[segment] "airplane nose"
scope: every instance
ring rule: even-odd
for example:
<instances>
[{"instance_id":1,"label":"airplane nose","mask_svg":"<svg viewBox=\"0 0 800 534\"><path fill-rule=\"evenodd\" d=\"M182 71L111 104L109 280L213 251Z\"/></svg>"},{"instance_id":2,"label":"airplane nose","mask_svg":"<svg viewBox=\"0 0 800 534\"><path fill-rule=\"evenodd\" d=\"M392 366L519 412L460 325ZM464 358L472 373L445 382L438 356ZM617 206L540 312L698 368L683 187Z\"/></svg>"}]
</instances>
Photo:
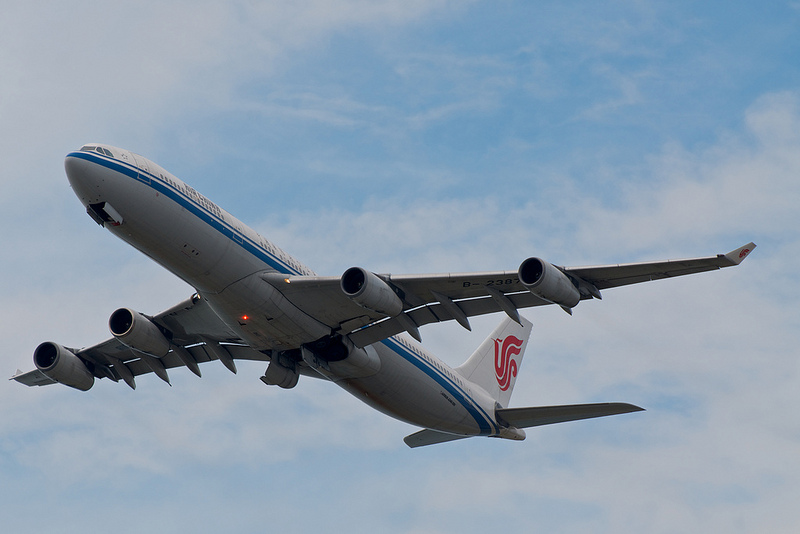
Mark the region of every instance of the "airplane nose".
<instances>
[{"instance_id":1,"label":"airplane nose","mask_svg":"<svg viewBox=\"0 0 800 534\"><path fill-rule=\"evenodd\" d=\"M73 190L84 205L100 202L102 199L100 198L102 179L99 172L98 165L80 156L79 153L70 153L65 159L64 165L68 180Z\"/></svg>"},{"instance_id":2,"label":"airplane nose","mask_svg":"<svg viewBox=\"0 0 800 534\"><path fill-rule=\"evenodd\" d=\"M66 156L64 163L67 176L71 184L74 180L82 170L84 161L76 157L71 153Z\"/></svg>"}]
</instances>

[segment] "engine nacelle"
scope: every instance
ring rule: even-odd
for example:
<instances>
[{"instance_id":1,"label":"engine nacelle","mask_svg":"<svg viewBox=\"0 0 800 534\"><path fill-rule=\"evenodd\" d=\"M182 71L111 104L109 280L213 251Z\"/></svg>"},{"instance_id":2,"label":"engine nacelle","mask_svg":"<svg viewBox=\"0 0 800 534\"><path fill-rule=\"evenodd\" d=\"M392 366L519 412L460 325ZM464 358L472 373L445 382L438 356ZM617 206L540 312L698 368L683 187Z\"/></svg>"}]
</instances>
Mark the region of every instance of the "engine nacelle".
<instances>
[{"instance_id":1,"label":"engine nacelle","mask_svg":"<svg viewBox=\"0 0 800 534\"><path fill-rule=\"evenodd\" d=\"M33 359L37 368L49 378L59 383L84 391L88 390L93 386L94 377L82 360L69 350L60 345L50 342L41 343L35 350Z\"/></svg>"},{"instance_id":2,"label":"engine nacelle","mask_svg":"<svg viewBox=\"0 0 800 534\"><path fill-rule=\"evenodd\" d=\"M362 378L376 374L381 369L381 360L376 350L370 346L358 348L345 336L335 335L304 345L301 349L301 355L304 361L313 369L335 382L343 379Z\"/></svg>"},{"instance_id":3,"label":"engine nacelle","mask_svg":"<svg viewBox=\"0 0 800 534\"><path fill-rule=\"evenodd\" d=\"M127 308L120 308L113 313L109 320L109 328L112 334L122 343L135 350L160 358L166 355L170 348L170 342L161 331L151 320L139 313Z\"/></svg>"},{"instance_id":4,"label":"engine nacelle","mask_svg":"<svg viewBox=\"0 0 800 534\"><path fill-rule=\"evenodd\" d=\"M556 267L545 261L535 257L526 259L519 267L518 276L523 285L533 294L543 299L571 309L578 304L581 298L580 292L569 277Z\"/></svg>"},{"instance_id":5,"label":"engine nacelle","mask_svg":"<svg viewBox=\"0 0 800 534\"><path fill-rule=\"evenodd\" d=\"M376 350L371 345L363 348L357 348L353 347L349 352L348 357L342 360L328 363L328 367L333 375L327 377L335 381L345 378L347 379L369 377L377 373L381 367L381 360Z\"/></svg>"},{"instance_id":6,"label":"engine nacelle","mask_svg":"<svg viewBox=\"0 0 800 534\"><path fill-rule=\"evenodd\" d=\"M373 273L358 267L353 267L344 272L341 278L340 285L343 292L352 300L361 306L369 310L392 317L399 315L403 309L403 303L400 298L386 282Z\"/></svg>"},{"instance_id":7,"label":"engine nacelle","mask_svg":"<svg viewBox=\"0 0 800 534\"><path fill-rule=\"evenodd\" d=\"M294 364L284 365L278 360L274 359L268 366L264 376L260 377L261 381L268 385L276 385L284 389L289 389L294 388L297 384L299 379L299 375Z\"/></svg>"}]
</instances>

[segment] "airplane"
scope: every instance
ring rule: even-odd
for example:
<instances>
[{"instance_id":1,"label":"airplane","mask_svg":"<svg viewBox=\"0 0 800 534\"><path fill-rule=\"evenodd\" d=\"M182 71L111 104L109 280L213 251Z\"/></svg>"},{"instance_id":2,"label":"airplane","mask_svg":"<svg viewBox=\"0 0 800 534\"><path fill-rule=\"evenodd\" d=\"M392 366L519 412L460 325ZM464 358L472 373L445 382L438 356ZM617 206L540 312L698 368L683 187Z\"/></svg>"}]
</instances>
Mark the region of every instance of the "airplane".
<instances>
[{"instance_id":1,"label":"airplane","mask_svg":"<svg viewBox=\"0 0 800 534\"><path fill-rule=\"evenodd\" d=\"M526 258L515 271L401 275L379 274L360 267L350 267L340 276L320 276L157 164L131 151L93 142L65 156L65 169L69 183L93 220L191 285L197 291L188 299L152 317L125 307L114 311L109 318L110 339L79 350L48 341L40 344L32 355L36 370L16 373L11 379L32 387L58 383L86 392L102 377L136 388L135 376L152 373L169 384L168 370L184 366L200 378L200 364L216 359L236 374L236 359L269 362L260 381L286 389L296 387L300 375L330 380L376 410L423 429L404 438L407 445L417 447L477 436L524 440L525 428L640 411L640 407L622 402L526 407L508 406L533 325L517 310L542 305L557 305L569 313L583 300L600 299L604 289L739 265L756 246L752 242L726 254L690 259L582 267L559 267L537 257ZM420 326L452 320L471 331L470 317L503 311L507 316L461 367L451 367L422 348Z\"/></svg>"}]
</instances>

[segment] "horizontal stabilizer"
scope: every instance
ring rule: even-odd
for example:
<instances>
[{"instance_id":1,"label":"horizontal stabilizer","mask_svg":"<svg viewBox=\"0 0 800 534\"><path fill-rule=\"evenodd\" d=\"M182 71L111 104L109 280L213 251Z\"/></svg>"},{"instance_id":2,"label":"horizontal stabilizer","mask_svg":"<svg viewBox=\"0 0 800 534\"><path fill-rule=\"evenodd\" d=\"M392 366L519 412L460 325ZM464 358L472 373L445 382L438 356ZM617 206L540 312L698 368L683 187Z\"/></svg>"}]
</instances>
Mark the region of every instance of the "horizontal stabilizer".
<instances>
[{"instance_id":1,"label":"horizontal stabilizer","mask_svg":"<svg viewBox=\"0 0 800 534\"><path fill-rule=\"evenodd\" d=\"M410 447L413 448L441 443L462 439L469 437L465 435L456 435L428 429L425 429L408 436L404 438L404 442Z\"/></svg>"},{"instance_id":2,"label":"horizontal stabilizer","mask_svg":"<svg viewBox=\"0 0 800 534\"><path fill-rule=\"evenodd\" d=\"M497 418L516 428L526 428L578 420L635 412L645 410L642 408L628 403L597 403L593 404L583 404L535 407L496 409Z\"/></svg>"}]
</instances>

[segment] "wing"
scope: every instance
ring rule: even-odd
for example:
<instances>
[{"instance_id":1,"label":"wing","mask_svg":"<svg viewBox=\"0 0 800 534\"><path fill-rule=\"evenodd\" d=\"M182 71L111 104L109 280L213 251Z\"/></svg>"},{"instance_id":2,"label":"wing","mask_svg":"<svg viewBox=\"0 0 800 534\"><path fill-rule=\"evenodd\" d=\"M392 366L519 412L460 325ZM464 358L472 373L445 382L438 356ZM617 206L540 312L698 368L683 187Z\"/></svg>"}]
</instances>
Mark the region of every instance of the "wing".
<instances>
[{"instance_id":1,"label":"wing","mask_svg":"<svg viewBox=\"0 0 800 534\"><path fill-rule=\"evenodd\" d=\"M15 375L10 378L28 386L42 386L57 383L57 382L51 379L37 369L27 372L23 372L18 369Z\"/></svg>"},{"instance_id":2,"label":"wing","mask_svg":"<svg viewBox=\"0 0 800 534\"><path fill-rule=\"evenodd\" d=\"M313 277L264 274L265 282L278 286L285 297L304 312L327 325L334 331L347 335L356 346L363 347L405 331L420 340L419 327L430 323L454 320L469 330L469 317L503 311L519 322L518 309L557 303L568 311L581 299L600 298L600 290L624 285L718 269L739 264L756 247L752 242L727 254L692 259L573 268L556 267L536 259L537 265L552 275L550 280L565 281L569 290L575 293L575 301L566 303L530 286L520 275L529 259L516 271L407 275L366 275L385 290L375 302L394 299L398 303L393 312L385 311L386 306L366 306L343 291L341 277ZM114 338L81 350L67 349L88 364L94 377L122 380L135 389L135 376L152 372L168 383L168 369L185 366L200 376L199 363L218 360L235 373L235 359L270 361L270 355L252 349L221 321L202 298L195 296L151 318L158 327L172 336L169 354L158 358L133 350ZM18 372L11 379L30 386L49 385L55 382L37 369L26 373ZM299 362L298 372L307 376L320 377L303 362Z\"/></svg>"},{"instance_id":3,"label":"wing","mask_svg":"<svg viewBox=\"0 0 800 534\"><path fill-rule=\"evenodd\" d=\"M151 318L153 323L172 334L170 352L159 359L131 349L113 337L96 345L78 350L67 349L85 362L96 378L108 378L114 381L122 380L135 390L135 376L153 372L169 384L168 369L185 366L200 376L199 364L215 360L221 360L232 372L236 372L234 360L270 361L270 356L250 348L227 327L197 294L189 299ZM29 386L39 386L57 383L38 370L25 373L18 371L11 379ZM315 372L302 373L319 377Z\"/></svg>"},{"instance_id":4,"label":"wing","mask_svg":"<svg viewBox=\"0 0 800 534\"><path fill-rule=\"evenodd\" d=\"M599 290L655 280L720 269L726 267L739 265L757 245L751 242L728 253L702 258L688 259L601 266L570 268L564 270L579 278L589 281Z\"/></svg>"},{"instance_id":5,"label":"wing","mask_svg":"<svg viewBox=\"0 0 800 534\"><path fill-rule=\"evenodd\" d=\"M355 345L362 347L405 331L420 340L419 327L430 323L455 320L469 330L469 317L504 311L515 320L519 320L517 309L559 303L531 290L519 277L524 264L516 271L406 275L376 275L402 300L402 311L392 316L362 306L343 293L340 277L323 277L281 276L281 292L300 309L336 330L349 336ZM579 300L601 298L600 290L642 282L691 274L737 265L756 247L750 243L725 254L689 259L584 267L554 267L578 290ZM572 306L563 306L568 312Z\"/></svg>"}]
</instances>

